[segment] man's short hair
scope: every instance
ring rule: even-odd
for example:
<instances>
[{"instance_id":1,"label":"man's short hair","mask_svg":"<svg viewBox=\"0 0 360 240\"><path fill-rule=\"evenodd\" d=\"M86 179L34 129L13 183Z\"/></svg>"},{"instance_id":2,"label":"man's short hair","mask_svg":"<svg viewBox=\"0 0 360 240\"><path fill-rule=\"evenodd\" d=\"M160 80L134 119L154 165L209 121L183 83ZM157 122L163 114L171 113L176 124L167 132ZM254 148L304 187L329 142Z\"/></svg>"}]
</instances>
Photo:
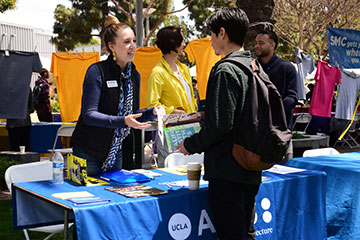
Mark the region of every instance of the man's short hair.
<instances>
[{"instance_id":1,"label":"man's short hair","mask_svg":"<svg viewBox=\"0 0 360 240\"><path fill-rule=\"evenodd\" d=\"M262 30L257 33L256 36L260 34L267 35L268 35L269 39L272 39L275 43L275 49L274 49L275 51L278 45L278 37L276 33L274 31L266 29L267 30Z\"/></svg>"},{"instance_id":2,"label":"man's short hair","mask_svg":"<svg viewBox=\"0 0 360 240\"><path fill-rule=\"evenodd\" d=\"M180 47L183 40L183 35L181 34L181 30L179 27L175 26L168 26L159 30L157 34L156 44L159 48L161 50L162 54L167 54L173 51L177 52L176 48Z\"/></svg>"},{"instance_id":3,"label":"man's short hair","mask_svg":"<svg viewBox=\"0 0 360 240\"><path fill-rule=\"evenodd\" d=\"M230 41L239 45L243 46L247 31L249 26L249 22L248 18L246 14L242 9L238 8L225 8L220 10L219 10L212 15L207 19L205 23L208 28L217 36L220 31L220 28L223 27L228 35Z\"/></svg>"}]
</instances>

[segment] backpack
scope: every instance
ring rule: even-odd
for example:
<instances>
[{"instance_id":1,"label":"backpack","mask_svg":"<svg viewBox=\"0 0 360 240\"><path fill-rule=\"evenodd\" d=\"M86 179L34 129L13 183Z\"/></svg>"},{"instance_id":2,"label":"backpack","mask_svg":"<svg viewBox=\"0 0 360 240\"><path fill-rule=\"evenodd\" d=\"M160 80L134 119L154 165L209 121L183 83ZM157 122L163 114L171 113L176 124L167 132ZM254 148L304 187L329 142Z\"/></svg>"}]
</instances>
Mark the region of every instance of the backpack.
<instances>
[{"instance_id":1,"label":"backpack","mask_svg":"<svg viewBox=\"0 0 360 240\"><path fill-rule=\"evenodd\" d=\"M36 109L40 108L41 104L41 90L42 84L36 84L33 89L32 98L34 108Z\"/></svg>"},{"instance_id":2,"label":"backpack","mask_svg":"<svg viewBox=\"0 0 360 240\"><path fill-rule=\"evenodd\" d=\"M252 68L240 59L234 57L225 59L222 61L230 62L240 67L249 76L248 83L248 89L240 119L234 123L234 145L232 150L232 154L235 160L245 169L251 171L258 171L270 168L276 163L282 161L290 143L292 137L292 133L287 127L285 113L281 96L276 87L264 72L258 61L252 60Z\"/></svg>"}]
</instances>

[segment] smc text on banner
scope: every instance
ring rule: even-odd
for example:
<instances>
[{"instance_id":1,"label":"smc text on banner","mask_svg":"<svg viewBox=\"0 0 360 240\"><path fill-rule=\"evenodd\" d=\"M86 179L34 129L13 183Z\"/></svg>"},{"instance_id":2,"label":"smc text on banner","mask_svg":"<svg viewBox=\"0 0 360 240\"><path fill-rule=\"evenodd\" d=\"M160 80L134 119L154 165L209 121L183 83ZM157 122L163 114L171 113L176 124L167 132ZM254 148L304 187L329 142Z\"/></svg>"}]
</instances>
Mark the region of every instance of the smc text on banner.
<instances>
[{"instance_id":1,"label":"smc text on banner","mask_svg":"<svg viewBox=\"0 0 360 240\"><path fill-rule=\"evenodd\" d=\"M330 64L334 66L338 66L346 68L360 68L360 31L345 29L332 28L328 27L327 30L327 36L328 48L330 59Z\"/></svg>"}]
</instances>

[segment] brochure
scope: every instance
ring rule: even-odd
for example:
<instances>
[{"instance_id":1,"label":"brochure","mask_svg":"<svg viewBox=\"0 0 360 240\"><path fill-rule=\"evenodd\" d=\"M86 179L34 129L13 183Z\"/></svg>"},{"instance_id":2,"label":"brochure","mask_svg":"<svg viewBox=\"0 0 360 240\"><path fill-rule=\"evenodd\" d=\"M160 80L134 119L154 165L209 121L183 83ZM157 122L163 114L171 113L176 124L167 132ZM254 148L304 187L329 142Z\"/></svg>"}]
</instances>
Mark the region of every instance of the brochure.
<instances>
[{"instance_id":1,"label":"brochure","mask_svg":"<svg viewBox=\"0 0 360 240\"><path fill-rule=\"evenodd\" d=\"M98 196L94 196L92 197L83 197L69 198L66 200L72 203L72 204L76 206L83 205L89 205L96 204L105 203L110 201L110 199L105 198Z\"/></svg>"},{"instance_id":2,"label":"brochure","mask_svg":"<svg viewBox=\"0 0 360 240\"><path fill-rule=\"evenodd\" d=\"M51 195L51 196L64 200L70 198L88 197L94 197L94 195L86 191L80 191L78 192L69 192L55 193Z\"/></svg>"},{"instance_id":3,"label":"brochure","mask_svg":"<svg viewBox=\"0 0 360 240\"><path fill-rule=\"evenodd\" d=\"M163 176L161 175L163 174L159 173L153 171L142 169L132 169L134 170L130 170L133 172L142 174L147 175L151 177L152 175L152 177Z\"/></svg>"},{"instance_id":4,"label":"brochure","mask_svg":"<svg viewBox=\"0 0 360 240\"><path fill-rule=\"evenodd\" d=\"M110 171L101 173L99 176L101 178L108 181L113 181L124 184L135 183L147 182L153 179L154 179L154 177L149 175L146 175L126 170L118 170L114 171Z\"/></svg>"},{"instance_id":5,"label":"brochure","mask_svg":"<svg viewBox=\"0 0 360 240\"><path fill-rule=\"evenodd\" d=\"M191 113L172 113L166 118L165 123L166 126L177 125L189 123L199 122L201 117L200 114L201 113L195 112Z\"/></svg>"},{"instance_id":6,"label":"brochure","mask_svg":"<svg viewBox=\"0 0 360 240\"><path fill-rule=\"evenodd\" d=\"M94 178L87 175L87 165L86 160L75 156L71 154L69 154L67 158L67 177L68 179L85 186L90 186L105 185L110 184L100 179Z\"/></svg>"},{"instance_id":7,"label":"brochure","mask_svg":"<svg viewBox=\"0 0 360 240\"><path fill-rule=\"evenodd\" d=\"M196 133L200 131L201 128L199 123L197 122L198 123L194 123L176 126L170 127L164 129L165 133L166 140L168 147L169 152L174 152L177 145L179 145L182 141Z\"/></svg>"},{"instance_id":8,"label":"brochure","mask_svg":"<svg viewBox=\"0 0 360 240\"><path fill-rule=\"evenodd\" d=\"M136 185L129 186L109 187L104 189L110 191L111 191L122 195L130 198L134 198L152 196L157 195L166 194L169 192L149 186L147 186L138 184Z\"/></svg>"}]
</instances>

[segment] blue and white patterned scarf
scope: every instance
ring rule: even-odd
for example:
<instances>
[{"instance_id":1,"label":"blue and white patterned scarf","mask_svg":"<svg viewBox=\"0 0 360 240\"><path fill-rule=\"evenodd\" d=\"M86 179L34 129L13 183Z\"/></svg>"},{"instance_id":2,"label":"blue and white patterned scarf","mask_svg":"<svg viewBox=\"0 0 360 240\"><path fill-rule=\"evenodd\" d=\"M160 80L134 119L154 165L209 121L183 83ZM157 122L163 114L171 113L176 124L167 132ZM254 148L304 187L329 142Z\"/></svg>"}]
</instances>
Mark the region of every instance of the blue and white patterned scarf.
<instances>
[{"instance_id":1,"label":"blue and white patterned scarf","mask_svg":"<svg viewBox=\"0 0 360 240\"><path fill-rule=\"evenodd\" d=\"M131 78L131 62L129 62L127 66L125 71L121 73L124 80L120 87L120 96L118 112L118 116L127 116L133 114L132 110L133 104L133 84ZM123 128L115 128L114 135L111 148L107 158L104 162L102 166L102 171L104 172L110 170L114 166L116 161L122 161L122 142L129 134L131 129L128 125Z\"/></svg>"}]
</instances>

